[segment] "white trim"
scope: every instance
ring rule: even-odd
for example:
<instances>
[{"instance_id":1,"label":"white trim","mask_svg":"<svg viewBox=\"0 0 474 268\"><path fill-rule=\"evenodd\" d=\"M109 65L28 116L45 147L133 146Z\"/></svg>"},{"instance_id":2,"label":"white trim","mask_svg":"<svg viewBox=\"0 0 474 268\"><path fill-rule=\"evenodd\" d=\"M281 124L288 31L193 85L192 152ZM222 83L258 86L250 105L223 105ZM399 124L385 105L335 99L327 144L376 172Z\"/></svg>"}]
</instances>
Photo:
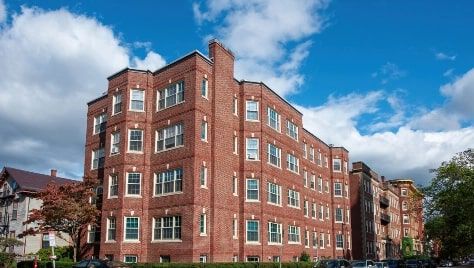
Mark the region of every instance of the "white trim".
<instances>
[{"instance_id":1,"label":"white trim","mask_svg":"<svg viewBox=\"0 0 474 268\"><path fill-rule=\"evenodd\" d=\"M259 101L255 100L246 100L245 105L245 121L252 122L259 122L260 120L260 114ZM257 103L257 111L256 109L257 115L257 119L248 119L248 110L247 106L249 102L253 102Z\"/></svg>"},{"instance_id":2,"label":"white trim","mask_svg":"<svg viewBox=\"0 0 474 268\"><path fill-rule=\"evenodd\" d=\"M124 196L127 197L141 198L142 186L142 173L138 172L126 172L125 175L126 175L125 180L125 192ZM140 183L139 181L140 189L140 194L128 194L128 175L133 173L134 174L139 174L140 176Z\"/></svg>"},{"instance_id":3,"label":"white trim","mask_svg":"<svg viewBox=\"0 0 474 268\"><path fill-rule=\"evenodd\" d=\"M130 95L129 102L129 111L138 112L145 112L145 107L146 101L145 103L146 97L146 93L144 89L135 88L131 88L130 91L129 97ZM142 91L143 93L143 110L140 110L132 109L132 95L133 91Z\"/></svg>"},{"instance_id":4,"label":"white trim","mask_svg":"<svg viewBox=\"0 0 474 268\"><path fill-rule=\"evenodd\" d=\"M123 227L123 242L134 243L139 243L140 241L140 217L136 216L124 216ZM138 220L138 238L136 239L126 239L126 231L127 227L126 226L127 222L127 218L137 218Z\"/></svg>"}]
</instances>

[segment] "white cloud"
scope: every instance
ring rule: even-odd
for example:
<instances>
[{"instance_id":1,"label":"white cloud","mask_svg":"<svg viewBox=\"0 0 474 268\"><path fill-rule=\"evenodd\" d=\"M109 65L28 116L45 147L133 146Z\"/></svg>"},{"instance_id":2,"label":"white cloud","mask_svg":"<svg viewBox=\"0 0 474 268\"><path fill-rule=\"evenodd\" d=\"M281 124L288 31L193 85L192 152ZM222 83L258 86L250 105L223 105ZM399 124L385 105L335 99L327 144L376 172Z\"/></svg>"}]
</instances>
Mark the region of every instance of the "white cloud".
<instances>
[{"instance_id":1,"label":"white cloud","mask_svg":"<svg viewBox=\"0 0 474 268\"><path fill-rule=\"evenodd\" d=\"M447 70L443 73L444 78L445 77L449 77L453 76L454 69L453 68L451 68Z\"/></svg>"},{"instance_id":2,"label":"white cloud","mask_svg":"<svg viewBox=\"0 0 474 268\"><path fill-rule=\"evenodd\" d=\"M454 61L456 59L456 55L448 55L442 52L439 52L435 53L435 58L438 60L447 60Z\"/></svg>"},{"instance_id":3,"label":"white cloud","mask_svg":"<svg viewBox=\"0 0 474 268\"><path fill-rule=\"evenodd\" d=\"M2 72L0 83L0 138L5 146L0 147L0 164L16 166L44 172L53 167L68 171L65 175L77 177L82 176L83 164L84 133L87 102L97 97L108 88L106 77L129 65L146 68L156 68L164 64L163 58L151 50L143 61L134 56L109 27L92 18L72 13L65 9L47 11L37 8L24 8L13 17L11 23L5 24L0 30L0 68Z\"/></svg>"},{"instance_id":4,"label":"white cloud","mask_svg":"<svg viewBox=\"0 0 474 268\"><path fill-rule=\"evenodd\" d=\"M131 67L139 69L142 69L154 71L161 67L165 65L166 62L162 56L152 51L149 51L144 59L137 58L139 57L134 57L131 64Z\"/></svg>"},{"instance_id":5,"label":"white cloud","mask_svg":"<svg viewBox=\"0 0 474 268\"><path fill-rule=\"evenodd\" d=\"M259 81L264 81L273 89L283 96L296 92L298 88L304 81L304 76L298 72L302 62L308 55L311 43L304 40L314 34L321 32L325 24L325 18L320 14L327 6L329 1L317 0L291 1L292 0L278 1L265 0L261 1L227 0L223 1L215 0L208 0L203 7L195 3L193 7L195 18L198 23L212 22L217 18L222 18L223 22L216 27L214 35L236 52L237 59L236 64L236 77Z\"/></svg>"},{"instance_id":6,"label":"white cloud","mask_svg":"<svg viewBox=\"0 0 474 268\"><path fill-rule=\"evenodd\" d=\"M393 63L389 62L388 62L383 65L382 65L378 71L374 72L371 74L372 78L380 78L382 84L386 84L390 81L393 80L397 80L401 78L406 76L406 71L402 70L399 66Z\"/></svg>"},{"instance_id":7,"label":"white cloud","mask_svg":"<svg viewBox=\"0 0 474 268\"><path fill-rule=\"evenodd\" d=\"M303 119L306 128L328 143L343 146L349 150L351 161L364 161L381 175L385 175L389 178L412 177L419 183L424 184L432 178L428 170L439 166L441 162L450 158L456 153L473 146L474 142L474 127L459 128L441 132L412 129L408 124L400 126L396 131L380 131L376 133L364 134L360 132L357 126L358 119L364 115L378 111L380 104L386 97L382 91L372 91L365 95L359 94L353 94L337 98L331 96L324 105L317 107L304 107L296 105L299 110L304 114Z\"/></svg>"},{"instance_id":8,"label":"white cloud","mask_svg":"<svg viewBox=\"0 0 474 268\"><path fill-rule=\"evenodd\" d=\"M474 119L474 107L473 103L474 97L474 68L473 68L460 77L456 78L453 82L442 86L440 90L442 94L448 98L449 103L448 105L450 110L454 111L465 119Z\"/></svg>"},{"instance_id":9,"label":"white cloud","mask_svg":"<svg viewBox=\"0 0 474 268\"><path fill-rule=\"evenodd\" d=\"M0 27L1 25L5 20L6 22L7 14L7 10L5 4L3 0L0 0Z\"/></svg>"}]
</instances>

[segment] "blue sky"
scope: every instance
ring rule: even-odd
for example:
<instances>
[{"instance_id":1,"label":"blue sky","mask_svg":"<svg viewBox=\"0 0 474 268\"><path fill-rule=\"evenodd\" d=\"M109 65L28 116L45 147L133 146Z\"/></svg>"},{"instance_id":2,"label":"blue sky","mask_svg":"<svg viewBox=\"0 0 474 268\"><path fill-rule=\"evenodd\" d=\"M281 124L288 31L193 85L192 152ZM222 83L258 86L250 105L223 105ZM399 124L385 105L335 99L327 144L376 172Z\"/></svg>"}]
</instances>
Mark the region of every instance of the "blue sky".
<instances>
[{"instance_id":1,"label":"blue sky","mask_svg":"<svg viewBox=\"0 0 474 268\"><path fill-rule=\"evenodd\" d=\"M0 56L4 56L0 66L7 72L0 83L0 120L7 122L0 130L0 137L11 145L0 149L0 164L44 172L53 167L58 169L63 176L82 177L85 113L85 102L101 94L106 88L106 77L125 66L156 69L194 49L207 53L207 40L216 36L236 53L236 78L263 81L304 112L305 126L329 143L345 146L351 153L351 161L365 161L381 174L390 177L411 177L424 185L430 178L428 171L458 152L474 145L474 109L470 102L474 96L474 37L474 3L470 1L334 1L320 0L288 1L249 0L167 1L135 1L128 3L119 1L29 1L0 0ZM56 111L43 110L45 106L56 107ZM13 108L22 108L22 113L12 113ZM35 103L24 95L37 96ZM57 128L53 136L49 133L52 126ZM73 115L71 122L66 122L66 115ZM15 105L7 100L20 99ZM43 158L35 154L47 151Z\"/></svg>"}]
</instances>

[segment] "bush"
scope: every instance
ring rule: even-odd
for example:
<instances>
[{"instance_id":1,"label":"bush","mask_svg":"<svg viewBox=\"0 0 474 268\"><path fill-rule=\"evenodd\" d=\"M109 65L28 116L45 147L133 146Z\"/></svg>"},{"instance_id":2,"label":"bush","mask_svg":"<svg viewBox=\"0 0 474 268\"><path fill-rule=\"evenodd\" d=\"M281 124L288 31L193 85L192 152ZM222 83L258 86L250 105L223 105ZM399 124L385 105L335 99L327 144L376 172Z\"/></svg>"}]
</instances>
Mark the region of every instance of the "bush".
<instances>
[{"instance_id":1,"label":"bush","mask_svg":"<svg viewBox=\"0 0 474 268\"><path fill-rule=\"evenodd\" d=\"M56 267L57 268L71 268L74 263L75 262L61 261L56 261L55 265ZM17 268L30 268L34 267L34 261L22 261L17 264ZM52 262L50 261L38 261L38 268L52 268Z\"/></svg>"},{"instance_id":2,"label":"bush","mask_svg":"<svg viewBox=\"0 0 474 268\"><path fill-rule=\"evenodd\" d=\"M73 248L68 246L63 246L65 247L55 247L55 254L57 257L57 261L60 262L72 262L73 256ZM44 248L40 249L37 253L39 259L43 261L49 261L49 258L52 254L51 246L47 248Z\"/></svg>"},{"instance_id":3,"label":"bush","mask_svg":"<svg viewBox=\"0 0 474 268\"><path fill-rule=\"evenodd\" d=\"M139 263L130 265L134 268L279 268L279 263L275 262L262 262L258 263L250 262L241 262L237 263ZM313 263L309 262L296 262L282 263L282 268L311 268Z\"/></svg>"}]
</instances>

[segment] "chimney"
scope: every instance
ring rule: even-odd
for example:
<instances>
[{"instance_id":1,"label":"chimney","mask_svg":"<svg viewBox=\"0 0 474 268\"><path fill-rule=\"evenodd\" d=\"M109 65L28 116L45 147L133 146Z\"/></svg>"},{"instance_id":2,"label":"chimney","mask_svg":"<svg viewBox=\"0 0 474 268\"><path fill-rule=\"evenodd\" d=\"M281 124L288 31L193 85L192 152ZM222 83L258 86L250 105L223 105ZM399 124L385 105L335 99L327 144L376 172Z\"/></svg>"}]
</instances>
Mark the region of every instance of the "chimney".
<instances>
[{"instance_id":1,"label":"chimney","mask_svg":"<svg viewBox=\"0 0 474 268\"><path fill-rule=\"evenodd\" d=\"M50 176L55 177L57 176L57 170L55 169L51 169Z\"/></svg>"}]
</instances>

